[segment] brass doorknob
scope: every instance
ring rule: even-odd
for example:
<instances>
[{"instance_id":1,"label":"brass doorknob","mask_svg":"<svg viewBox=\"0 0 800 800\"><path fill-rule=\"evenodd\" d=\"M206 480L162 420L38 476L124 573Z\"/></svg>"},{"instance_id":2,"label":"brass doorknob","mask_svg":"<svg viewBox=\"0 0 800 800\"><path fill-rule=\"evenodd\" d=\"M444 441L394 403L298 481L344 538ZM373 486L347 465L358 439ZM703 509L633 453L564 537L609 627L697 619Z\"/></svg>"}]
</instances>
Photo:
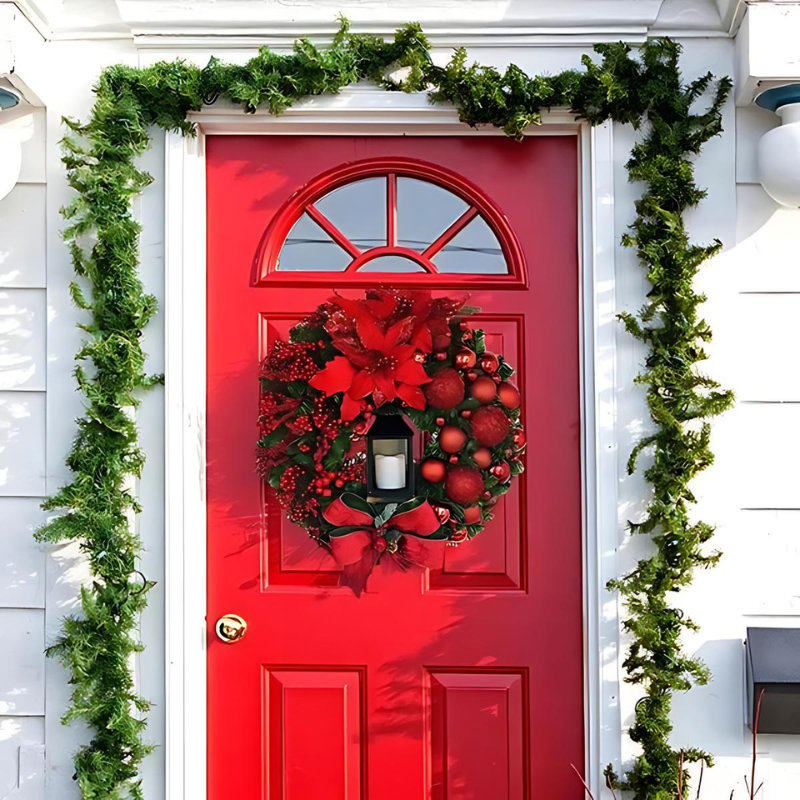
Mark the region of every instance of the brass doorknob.
<instances>
[{"instance_id":1,"label":"brass doorknob","mask_svg":"<svg viewBox=\"0 0 800 800\"><path fill-rule=\"evenodd\" d=\"M226 643L234 643L238 641L245 635L247 628L247 623L243 618L235 614L225 614L217 620L215 627L216 633L219 639Z\"/></svg>"}]
</instances>

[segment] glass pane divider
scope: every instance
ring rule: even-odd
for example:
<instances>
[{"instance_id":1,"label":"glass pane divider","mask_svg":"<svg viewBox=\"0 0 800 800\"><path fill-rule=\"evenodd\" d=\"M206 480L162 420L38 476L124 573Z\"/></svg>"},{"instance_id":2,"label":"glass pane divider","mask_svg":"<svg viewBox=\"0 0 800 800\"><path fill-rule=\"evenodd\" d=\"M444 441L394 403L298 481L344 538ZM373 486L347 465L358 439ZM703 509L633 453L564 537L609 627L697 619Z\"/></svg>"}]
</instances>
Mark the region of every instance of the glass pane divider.
<instances>
[{"instance_id":1,"label":"glass pane divider","mask_svg":"<svg viewBox=\"0 0 800 800\"><path fill-rule=\"evenodd\" d=\"M361 256L361 250L347 237L321 212L313 205L308 205L305 211L333 240L354 258Z\"/></svg>"},{"instance_id":2,"label":"glass pane divider","mask_svg":"<svg viewBox=\"0 0 800 800\"><path fill-rule=\"evenodd\" d=\"M395 173L388 173L387 178L387 246L392 247L397 246L397 177Z\"/></svg>"},{"instance_id":3,"label":"glass pane divider","mask_svg":"<svg viewBox=\"0 0 800 800\"><path fill-rule=\"evenodd\" d=\"M478 209L472 206L466 211L441 234L423 253L423 257L429 260L439 253L446 245L449 241L453 238L471 222L478 214Z\"/></svg>"}]
</instances>

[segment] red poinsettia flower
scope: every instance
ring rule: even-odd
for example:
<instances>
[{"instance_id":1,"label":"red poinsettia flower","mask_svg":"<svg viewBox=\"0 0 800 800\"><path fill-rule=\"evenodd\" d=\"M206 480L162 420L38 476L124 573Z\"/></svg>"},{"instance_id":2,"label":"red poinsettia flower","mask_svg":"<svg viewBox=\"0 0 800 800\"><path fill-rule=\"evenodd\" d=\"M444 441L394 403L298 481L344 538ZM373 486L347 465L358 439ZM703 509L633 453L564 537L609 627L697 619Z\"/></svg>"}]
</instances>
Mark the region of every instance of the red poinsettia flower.
<instances>
[{"instance_id":1,"label":"red poinsettia flower","mask_svg":"<svg viewBox=\"0 0 800 800\"><path fill-rule=\"evenodd\" d=\"M334 346L344 354L333 359L324 370L313 376L309 384L329 396L343 391L342 418L347 421L354 418L362 411L364 399L371 395L377 406L399 398L412 407L420 409L425 408L425 398L419 387L431 381L416 356L417 348L409 342L414 326L414 319L406 316L383 332L369 307L346 301L349 306L345 309L355 320L354 331L341 327L331 331Z\"/></svg>"},{"instance_id":2,"label":"red poinsettia flower","mask_svg":"<svg viewBox=\"0 0 800 800\"><path fill-rule=\"evenodd\" d=\"M387 327L405 317L413 317L414 325L410 341L416 348L424 352L444 349L449 345L451 320L464 305L466 298L433 298L429 290L403 290L379 288L367 291L367 298L364 303L369 304L374 314L380 315Z\"/></svg>"}]
</instances>

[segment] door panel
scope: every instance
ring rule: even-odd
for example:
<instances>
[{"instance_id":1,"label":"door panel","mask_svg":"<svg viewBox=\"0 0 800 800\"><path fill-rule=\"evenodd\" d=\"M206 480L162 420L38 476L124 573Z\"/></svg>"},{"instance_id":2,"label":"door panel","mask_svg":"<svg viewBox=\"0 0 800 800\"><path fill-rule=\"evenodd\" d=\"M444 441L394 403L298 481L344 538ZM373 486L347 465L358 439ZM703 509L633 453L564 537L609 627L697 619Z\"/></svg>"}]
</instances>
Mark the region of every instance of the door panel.
<instances>
[{"instance_id":1,"label":"door panel","mask_svg":"<svg viewBox=\"0 0 800 800\"><path fill-rule=\"evenodd\" d=\"M333 800L361 800L365 759L364 745L366 741L362 733L363 699L363 671L311 669L264 669L263 673L264 723L262 738L266 745L265 762L268 766L265 796L269 800L297 797L322 798Z\"/></svg>"},{"instance_id":2,"label":"door panel","mask_svg":"<svg viewBox=\"0 0 800 800\"><path fill-rule=\"evenodd\" d=\"M464 799L523 800L526 796L527 775L526 754L527 671L495 672L476 670L460 672L430 672L432 781L429 787L432 800Z\"/></svg>"},{"instance_id":3,"label":"door panel","mask_svg":"<svg viewBox=\"0 0 800 800\"><path fill-rule=\"evenodd\" d=\"M578 800L584 794L569 765L583 763L583 678L577 211L577 145L574 136L532 137L519 144L499 137L211 137L207 139L208 239L208 391L207 395L209 799L257 800ZM383 561L360 599L338 585L338 568L328 553L286 520L254 472L259 364L273 341L337 290L356 297L370 285L432 285L437 295L469 295L469 304L481 307L475 323L486 330L488 348L503 352L517 368L528 442L525 472L497 505L495 518L474 541L447 549L443 571L402 572ZM321 176L365 160L417 159L463 177L463 186L479 187L514 232L528 271L519 260L512 275L402 273L402 278L375 271L382 261L369 261L370 270L305 279L302 270L271 271L264 265L265 239L288 200L298 197ZM215 639L213 624L224 613L238 613L248 621L248 635L232 646ZM359 221L337 209L339 224L348 229ZM356 230L361 242L374 233Z\"/></svg>"}]
</instances>

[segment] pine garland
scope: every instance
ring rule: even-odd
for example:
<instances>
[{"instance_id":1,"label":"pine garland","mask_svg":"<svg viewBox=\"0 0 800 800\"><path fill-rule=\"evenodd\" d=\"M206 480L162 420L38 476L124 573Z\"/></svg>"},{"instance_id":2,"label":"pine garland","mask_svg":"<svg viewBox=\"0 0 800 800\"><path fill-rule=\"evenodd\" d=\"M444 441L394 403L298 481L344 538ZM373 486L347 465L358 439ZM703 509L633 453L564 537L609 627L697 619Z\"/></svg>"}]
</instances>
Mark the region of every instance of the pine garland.
<instances>
[{"instance_id":1,"label":"pine garland","mask_svg":"<svg viewBox=\"0 0 800 800\"><path fill-rule=\"evenodd\" d=\"M670 743L672 693L707 683L711 675L701 660L683 654L679 637L684 630L696 630L696 625L672 604L672 596L692 581L695 568L715 565L721 553L707 553L705 546L715 531L711 525L691 520L690 507L696 501L689 485L694 476L712 463L709 420L733 405L733 394L697 370L697 364L708 357L702 346L711 339L711 330L697 312L705 297L693 290L693 280L701 264L723 248L719 239L709 246L691 245L684 224L684 211L698 204L707 194L695 184L692 157L698 154L704 143L721 132L721 110L732 85L727 78L716 83L708 110L693 114L692 105L713 86L710 73L684 86L678 67L680 48L674 42L663 40L650 43L628 84L641 103L649 126L644 140L634 146L627 168L630 181L642 181L647 187L636 205L637 216L622 244L635 249L652 288L639 315L619 315L629 333L649 347L645 367L636 382L647 387L647 404L657 432L640 440L629 457L628 473L634 473L640 453L652 449L655 461L644 473L653 493L642 520L629 523L632 533L649 534L656 546L655 556L640 561L631 573L609 585L622 593L629 615L622 625L632 639L625 661L626 681L642 685L647 694L636 706L636 719L628 734L643 749L623 783L637 799L668 800L677 796L677 787L687 791L689 777L683 766L692 762L713 765L711 754L689 747L675 751Z\"/></svg>"},{"instance_id":2,"label":"pine garland","mask_svg":"<svg viewBox=\"0 0 800 800\"><path fill-rule=\"evenodd\" d=\"M679 634L694 625L669 604L674 593L691 581L694 568L713 565L718 556L704 553L713 528L690 520L690 479L712 461L707 420L731 405L732 396L695 371L711 332L696 311L703 299L691 286L699 265L721 247L690 245L682 216L705 195L694 183L692 158L721 128L721 108L731 87L728 78L715 84L711 74L685 85L678 69L680 46L666 38L646 42L636 59L625 44L598 45L599 64L585 57L582 70L532 78L513 65L503 72L469 63L461 48L444 68L432 64L427 40L418 24L406 25L389 43L373 36L351 34L345 20L331 46L323 50L301 39L290 55L277 55L265 47L244 66L226 65L213 58L204 70L179 61L140 69L117 65L104 70L95 88L96 102L86 125L69 121L62 157L75 198L63 211L67 223L64 233L78 280L71 286L74 303L88 313L87 339L77 355L76 379L87 406L67 462L74 480L45 502L45 509L63 512L36 534L43 541L78 540L89 562L95 580L81 591L82 616L66 618L61 638L48 650L66 665L75 689L65 722L83 718L94 738L75 755L76 777L84 799L142 798L138 770L150 747L143 742L147 702L136 694L129 657L141 648L134 631L151 585L136 569L142 545L131 529L129 516L141 510L128 488L144 461L132 412L140 392L161 380L146 374L140 335L157 308L154 298L144 292L138 275L140 226L131 216L131 202L152 179L135 165L150 143L149 126L193 134L187 114L223 96L250 112L265 107L277 115L305 96L332 93L360 80L372 79L385 88L428 92L432 101L454 103L464 123L494 125L517 139L550 107L565 106L594 125L608 119L646 130L627 164L630 179L646 184L626 246L634 247L653 287L639 316L621 315L627 330L650 348L641 376L657 432L639 442L630 460L631 472L642 449L653 449L655 463L644 473L654 492L644 519L631 525L632 532L651 534L658 552L610 586L623 594L629 614L624 624L632 642L625 664L628 680L644 689L630 735L643 749L622 784L639 800L674 798L683 764L711 757L690 747L675 751L669 742L671 694L709 679L704 665L682 653ZM693 113L692 104L707 90L714 94L707 112Z\"/></svg>"}]
</instances>

